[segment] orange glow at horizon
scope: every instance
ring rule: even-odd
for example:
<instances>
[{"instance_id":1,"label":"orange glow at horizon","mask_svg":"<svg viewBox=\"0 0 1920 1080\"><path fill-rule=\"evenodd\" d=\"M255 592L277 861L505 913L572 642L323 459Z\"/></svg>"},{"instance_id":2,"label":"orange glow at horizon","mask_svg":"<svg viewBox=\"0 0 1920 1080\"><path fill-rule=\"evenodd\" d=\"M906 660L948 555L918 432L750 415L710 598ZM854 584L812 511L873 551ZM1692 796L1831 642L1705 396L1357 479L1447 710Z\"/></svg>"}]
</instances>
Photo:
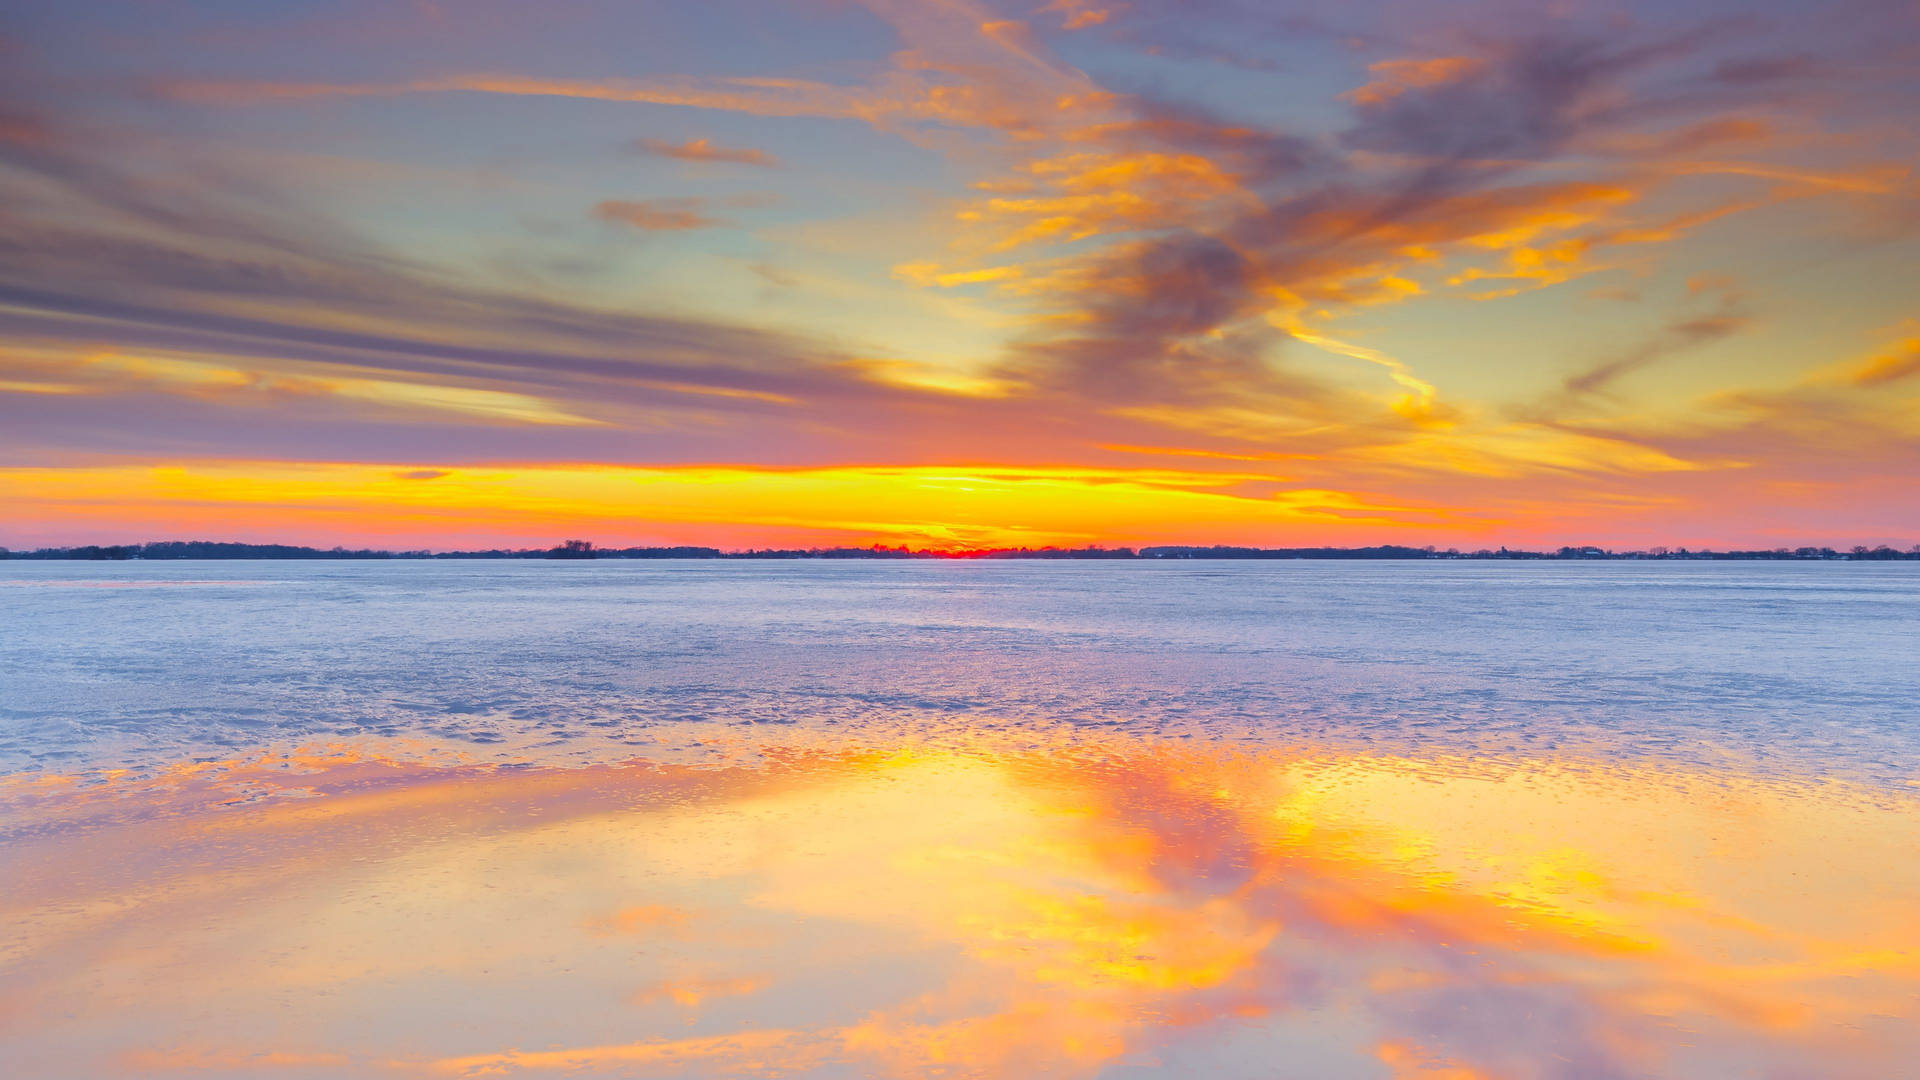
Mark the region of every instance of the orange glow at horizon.
<instances>
[{"instance_id":1,"label":"orange glow at horizon","mask_svg":"<svg viewBox=\"0 0 1920 1080\"><path fill-rule=\"evenodd\" d=\"M450 536L513 537L525 543L551 543L561 535L592 535L603 546L661 542L737 546L908 546L944 550L1133 543L1160 538L1185 542L1226 542L1297 535L1356 538L1392 531L1436 532L1459 527L1439 508L1377 504L1349 493L1283 486L1261 473L995 466L852 467L781 470L710 466L643 468L596 466L469 467L427 470L349 464L211 463L188 466L0 469L0 498L28 512L123 534L130 528L167 536L339 537L358 542L445 544Z\"/></svg>"}]
</instances>

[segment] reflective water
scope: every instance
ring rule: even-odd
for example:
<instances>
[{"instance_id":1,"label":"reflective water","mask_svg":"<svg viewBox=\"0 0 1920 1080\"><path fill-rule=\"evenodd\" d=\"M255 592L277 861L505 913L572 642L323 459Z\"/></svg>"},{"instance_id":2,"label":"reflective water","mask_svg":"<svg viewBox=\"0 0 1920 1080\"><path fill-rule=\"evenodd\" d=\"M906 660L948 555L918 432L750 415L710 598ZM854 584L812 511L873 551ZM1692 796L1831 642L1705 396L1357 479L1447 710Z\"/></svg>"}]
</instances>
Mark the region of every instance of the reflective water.
<instances>
[{"instance_id":1,"label":"reflective water","mask_svg":"<svg viewBox=\"0 0 1920 1080\"><path fill-rule=\"evenodd\" d=\"M30 564L0 564L0 731L0 1071L11 1076L1183 1076L1380 1078L1893 1077L1920 1057L1920 575L1902 566L947 565Z\"/></svg>"},{"instance_id":2,"label":"reflective water","mask_svg":"<svg viewBox=\"0 0 1920 1080\"><path fill-rule=\"evenodd\" d=\"M1715 766L1727 755L1808 770L1907 778L1920 737L1920 564L1098 563L174 563L90 564L0 562L0 769L130 767L329 739L433 738L494 759L575 764L693 751L706 742L827 734L883 747L926 737L1104 732L1424 753L1433 748L1530 758L1577 752L1652 754Z\"/></svg>"}]
</instances>

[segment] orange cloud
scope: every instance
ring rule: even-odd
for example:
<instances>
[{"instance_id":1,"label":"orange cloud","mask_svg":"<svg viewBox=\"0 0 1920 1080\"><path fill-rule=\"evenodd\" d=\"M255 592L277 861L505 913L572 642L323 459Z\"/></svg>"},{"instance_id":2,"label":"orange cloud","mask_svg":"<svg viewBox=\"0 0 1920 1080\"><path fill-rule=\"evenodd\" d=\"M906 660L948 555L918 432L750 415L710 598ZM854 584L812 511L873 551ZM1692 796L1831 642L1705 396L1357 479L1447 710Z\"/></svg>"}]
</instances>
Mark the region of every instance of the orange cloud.
<instances>
[{"instance_id":1,"label":"orange cloud","mask_svg":"<svg viewBox=\"0 0 1920 1080\"><path fill-rule=\"evenodd\" d=\"M1895 193L1911 170L1901 166L1870 166L1851 172L1821 172L1745 162L1718 162L1697 161L1677 164L1667 167L1673 172L1684 175L1731 175L1778 181L1789 190L1835 191L1866 195L1885 195Z\"/></svg>"},{"instance_id":2,"label":"orange cloud","mask_svg":"<svg viewBox=\"0 0 1920 1080\"><path fill-rule=\"evenodd\" d=\"M1014 280L1023 276L1024 272L1020 266L1006 265L961 271L946 271L936 264L923 262L902 263L893 268L895 276L921 286L935 286L947 288L973 284L984 284Z\"/></svg>"},{"instance_id":3,"label":"orange cloud","mask_svg":"<svg viewBox=\"0 0 1920 1080\"><path fill-rule=\"evenodd\" d=\"M1369 70L1376 76L1375 80L1342 96L1362 106L1380 105L1412 89L1440 86L1480 73L1488 65L1478 57L1454 56L1423 59L1397 59L1382 61L1370 65Z\"/></svg>"},{"instance_id":4,"label":"orange cloud","mask_svg":"<svg viewBox=\"0 0 1920 1080\"><path fill-rule=\"evenodd\" d=\"M575 427L602 425L602 421L574 412L557 402L516 391L448 382L390 378L344 365L318 365L275 361L273 368L191 358L161 351L103 350L61 357L34 366L61 381L0 380L0 393L103 395L143 392L172 395L240 407L306 399L332 399L386 410L499 423Z\"/></svg>"},{"instance_id":5,"label":"orange cloud","mask_svg":"<svg viewBox=\"0 0 1920 1080\"><path fill-rule=\"evenodd\" d=\"M703 200L690 199L660 199L633 201L608 200L595 205L594 214L604 220L615 221L647 231L682 231L709 228L726 223L702 213Z\"/></svg>"},{"instance_id":6,"label":"orange cloud","mask_svg":"<svg viewBox=\"0 0 1920 1080\"><path fill-rule=\"evenodd\" d=\"M1239 181L1206 156L1191 153L1077 151L1029 162L1022 170L1050 192L1019 199L997 195L960 212L962 222L994 224L1005 231L991 246L998 251L1037 242L1075 241L1111 232L1165 227L1201 215L1208 201L1238 191Z\"/></svg>"},{"instance_id":7,"label":"orange cloud","mask_svg":"<svg viewBox=\"0 0 1920 1080\"><path fill-rule=\"evenodd\" d=\"M624 79L572 80L496 75L468 75L390 83L320 83L173 81L161 84L158 91L176 100L211 105L239 105L345 97L386 97L417 93L478 93L675 105L774 116L871 117L879 110L848 89L804 80L768 78L649 80Z\"/></svg>"},{"instance_id":8,"label":"orange cloud","mask_svg":"<svg viewBox=\"0 0 1920 1080\"><path fill-rule=\"evenodd\" d=\"M633 1000L639 1004L649 1004L668 999L682 1008L693 1009L712 999L756 995L770 983L766 977L739 977L723 979L669 979L650 986L636 993Z\"/></svg>"},{"instance_id":9,"label":"orange cloud","mask_svg":"<svg viewBox=\"0 0 1920 1080\"><path fill-rule=\"evenodd\" d=\"M451 1057L422 1061L397 1060L390 1063L390 1068L449 1076L474 1076L524 1071L603 1071L665 1066L683 1068L690 1064L724 1068L733 1073L784 1071L800 1067L818 1054L818 1047L809 1053L809 1045L817 1041L807 1033L788 1030L759 1030L727 1035L537 1051L516 1050Z\"/></svg>"},{"instance_id":10,"label":"orange cloud","mask_svg":"<svg viewBox=\"0 0 1920 1080\"><path fill-rule=\"evenodd\" d=\"M327 1052L250 1051L185 1047L167 1049L134 1051L122 1056L121 1062L127 1069L140 1073L181 1071L186 1072L235 1072L250 1075L263 1071L293 1070L310 1071L317 1068L345 1067L351 1063L347 1055Z\"/></svg>"},{"instance_id":11,"label":"orange cloud","mask_svg":"<svg viewBox=\"0 0 1920 1080\"><path fill-rule=\"evenodd\" d=\"M1255 121L1231 99L1121 92L1049 51L1050 28L1081 29L1125 18L1126 6L1054 0L1024 23L971 0L937 4L868 0L895 40L843 81L778 75L563 78L478 71L373 82L171 82L161 92L207 105L413 94L492 94L727 110L763 117L849 119L946 154L960 199L908 220L817 223L753 238L833 250L834 270L785 276L782 292L824 302L765 308L709 259L695 287L759 326L803 324L818 336L793 342L622 319L587 305L489 321L474 316L534 300L447 289L437 275L366 275L389 261L369 250L329 262L255 221L213 220L196 243L121 250L197 221L170 208L106 245L107 236L38 239L33 274L63 268L73 298L133 291L159 340L191 319L199 341L256 335L264 311L279 309L277 348L334 351L338 334L384 333L367 351L400 351L432 376L359 374L326 383L250 362L127 376L127 383L168 395L169 428L143 448L181 445L182 404L233 406L285 395L383 425L400 413L545 428L543 446L457 455L748 461L966 462L985 431L1007 459L1062 467L1098 460L1099 446L1188 442L1216 462L1283 452L1299 469L1202 500L1209 508L1282 485L1328 528L1446 514L1474 522L1543 520L1586 501L1704 507L1703 487L1649 480L1778 457L1660 440L1689 426L1671 401L1632 417L1596 415L1625 398L1588 393L1578 431L1532 417L1445 332L1412 346L1393 322L1468 320L1446 306L1511 296L1602 272L1641 273L1707 221L1773 200L1828 194L1855 203L1901 192L1909 170L1865 131L1845 137L1881 160L1849 166L1781 86L1817 76L1820 65L1766 57L1713 67L1703 43L1559 26L1433 35L1475 51L1379 60L1349 93L1346 129L1299 135ZM958 544L1039 538L1078 543L1115 524L1105 509L1077 527L1049 513L1008 521L896 519L848 499L833 514L715 525L709 536L897 540ZM687 234L719 226L732 203L692 199L606 200L592 213L631 228ZM0 394L35 396L20 412L64 415L108 384L52 365L5 373ZM1713 417L1747 409L1836 434L1835 406L1728 392ZM673 160L771 165L770 154L700 138L639 144ZM1565 501L1525 478L1565 474L1620 480ZM242 456L316 456L321 439L285 439ZM466 506L490 530L515 516L493 507ZM1193 528L1257 530L1192 510ZM1863 385L1899 386L1904 368L1892 361ZM110 336L129 324L117 310L87 328ZM98 185L73 191L75 208L101 197ZM1763 147L1769 161L1717 160ZM20 220L59 222L78 215L27 213ZM1897 445L1869 455L1897 465ZM1343 326L1366 310L1375 327Z\"/></svg>"},{"instance_id":12,"label":"orange cloud","mask_svg":"<svg viewBox=\"0 0 1920 1080\"><path fill-rule=\"evenodd\" d=\"M1920 337L1903 341L1897 346L1867 360L1849 373L1851 379L1856 385L1868 387L1890 384L1920 374Z\"/></svg>"},{"instance_id":13,"label":"orange cloud","mask_svg":"<svg viewBox=\"0 0 1920 1080\"><path fill-rule=\"evenodd\" d=\"M1053 0L1040 11L1060 13L1063 17L1061 28L1068 31L1084 29L1107 24L1114 14L1114 8L1095 6L1092 0Z\"/></svg>"},{"instance_id":14,"label":"orange cloud","mask_svg":"<svg viewBox=\"0 0 1920 1080\"><path fill-rule=\"evenodd\" d=\"M778 160L766 152L755 148L731 148L715 145L708 138L703 137L676 144L654 139L641 139L638 145L649 153L678 160L700 162L718 162L770 167L778 165Z\"/></svg>"},{"instance_id":15,"label":"orange cloud","mask_svg":"<svg viewBox=\"0 0 1920 1080\"><path fill-rule=\"evenodd\" d=\"M1047 102L1074 101L1070 108L1039 107L1016 87L993 82L959 83L932 77L945 69L920 55L914 65L887 74L866 87L849 87L802 79L769 77L571 80L501 75L468 75L390 83L319 83L172 81L159 85L158 92L176 100L198 104L238 106L344 97L387 97L411 94L472 93L568 98L702 108L774 117L811 117L856 119L884 128L921 123L990 128L1031 134L1064 123L1093 99L1064 98L1056 91ZM987 31L975 26L980 35L1014 50L1019 37L1006 29ZM1057 90L1091 90L1082 80L1046 77L1044 82Z\"/></svg>"}]
</instances>

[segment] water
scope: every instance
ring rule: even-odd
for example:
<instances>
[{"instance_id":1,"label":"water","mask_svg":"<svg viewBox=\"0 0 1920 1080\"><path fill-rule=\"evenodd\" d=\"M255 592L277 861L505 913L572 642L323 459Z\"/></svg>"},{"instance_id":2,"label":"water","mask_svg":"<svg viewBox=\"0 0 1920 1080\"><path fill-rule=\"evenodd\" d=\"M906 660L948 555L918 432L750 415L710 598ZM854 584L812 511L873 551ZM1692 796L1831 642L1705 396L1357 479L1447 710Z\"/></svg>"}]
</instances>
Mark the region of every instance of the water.
<instances>
[{"instance_id":1,"label":"water","mask_svg":"<svg viewBox=\"0 0 1920 1080\"><path fill-rule=\"evenodd\" d=\"M0 562L0 1075L26 1077L268 1076L1303 1077L1361 1080L1624 1080L1629 1077L1877 1080L1910 1072L1920 1041L1920 567L1912 564L1136 563L44 563Z\"/></svg>"},{"instance_id":2,"label":"water","mask_svg":"<svg viewBox=\"0 0 1920 1080\"><path fill-rule=\"evenodd\" d=\"M741 739L743 726L790 727L875 743L1076 727L1167 737L1511 755L1657 754L1705 765L1725 755L1896 782L1912 775L1920 734L1920 569L1905 564L1629 563L937 563L833 562L15 563L0 564L0 770L132 768L292 742L373 737L430 739L495 759L584 764Z\"/></svg>"}]
</instances>

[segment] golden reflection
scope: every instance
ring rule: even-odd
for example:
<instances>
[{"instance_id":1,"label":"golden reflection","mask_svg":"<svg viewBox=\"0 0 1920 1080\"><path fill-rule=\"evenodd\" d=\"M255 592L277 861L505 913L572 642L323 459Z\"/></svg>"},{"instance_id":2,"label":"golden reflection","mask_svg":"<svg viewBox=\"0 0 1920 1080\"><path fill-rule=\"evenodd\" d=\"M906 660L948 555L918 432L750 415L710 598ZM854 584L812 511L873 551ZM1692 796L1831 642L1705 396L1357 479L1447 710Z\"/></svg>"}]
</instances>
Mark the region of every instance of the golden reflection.
<instances>
[{"instance_id":1,"label":"golden reflection","mask_svg":"<svg viewBox=\"0 0 1920 1080\"><path fill-rule=\"evenodd\" d=\"M0 1038L28 1075L871 1075L914 1076L1275 1075L1456 1079L1546 1076L1893 1076L1915 1055L1920 969L1920 816L1913 792L1660 769L1190 750L1136 742L1004 750L768 751L724 767L648 762L573 770L484 766L405 747L345 747L109 777L10 776L0 787Z\"/></svg>"}]
</instances>

